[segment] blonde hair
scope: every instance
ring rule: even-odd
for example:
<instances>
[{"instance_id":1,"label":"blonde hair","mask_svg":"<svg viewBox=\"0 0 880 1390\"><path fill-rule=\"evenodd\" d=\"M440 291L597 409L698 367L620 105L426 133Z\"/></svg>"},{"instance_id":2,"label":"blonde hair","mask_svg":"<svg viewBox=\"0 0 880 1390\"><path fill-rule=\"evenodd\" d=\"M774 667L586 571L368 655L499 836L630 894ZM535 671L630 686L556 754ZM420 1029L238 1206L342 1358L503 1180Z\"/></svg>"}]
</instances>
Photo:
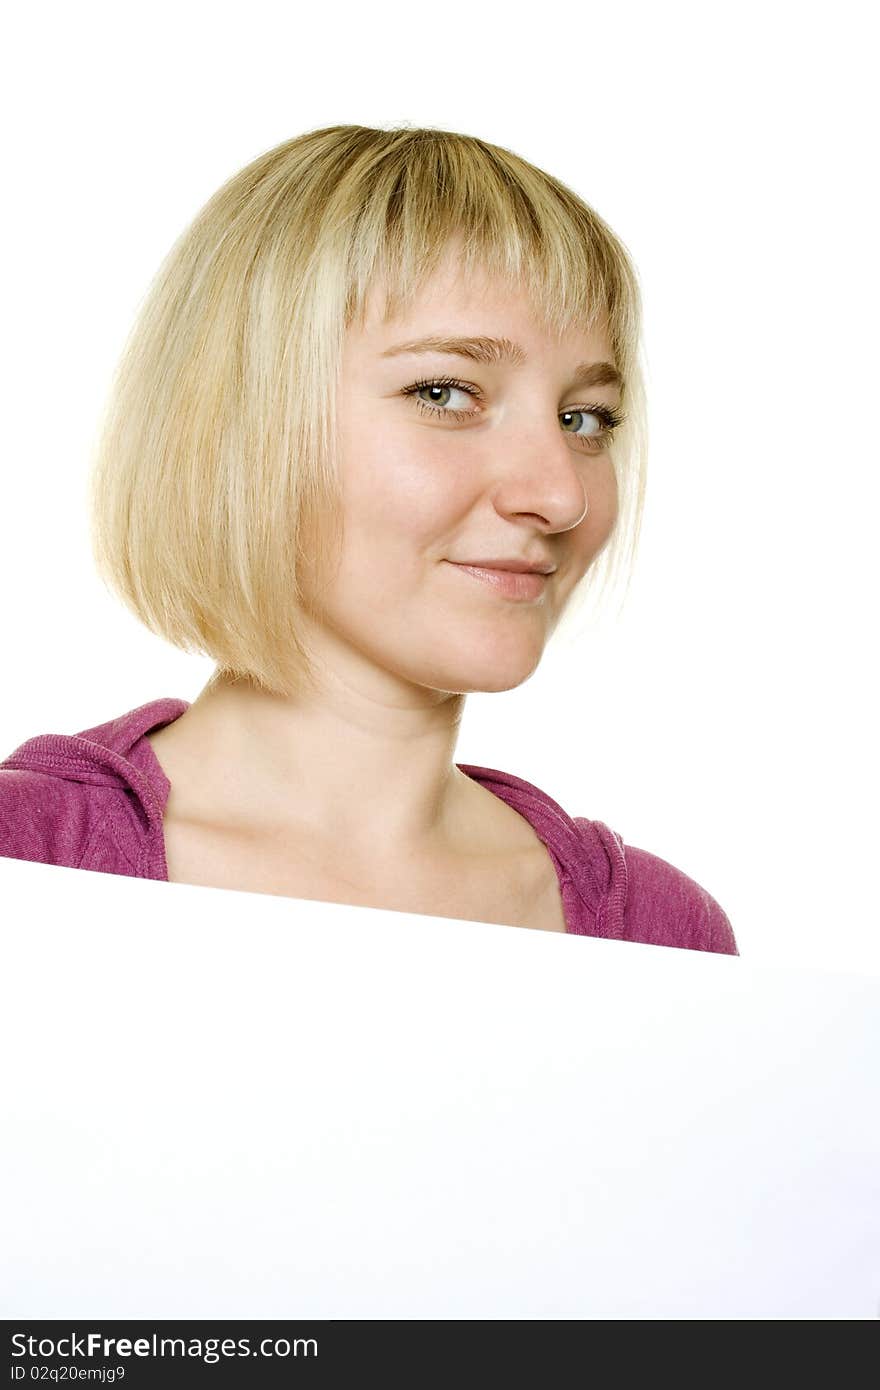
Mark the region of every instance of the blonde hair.
<instances>
[{"instance_id":1,"label":"blonde hair","mask_svg":"<svg viewBox=\"0 0 880 1390\"><path fill-rule=\"evenodd\" d=\"M183 650L211 656L229 678L247 677L274 694L295 694L312 675L303 638L304 566L316 550L332 554L331 530L338 541L336 398L344 330L363 317L370 289L378 282L386 288L386 320L411 303L453 237L462 237L462 273L480 270L522 286L549 329L588 328L602 316L623 382L624 420L610 446L618 484L619 514L612 536L581 582L577 598L604 598L623 576L628 593L641 524L645 488L646 436L639 288L627 250L601 218L565 185L510 151L464 134L441 130L341 125L307 132L261 155L219 188L172 247L147 291L113 378L94 450L90 486L92 548L99 576L149 629Z\"/></svg>"}]
</instances>

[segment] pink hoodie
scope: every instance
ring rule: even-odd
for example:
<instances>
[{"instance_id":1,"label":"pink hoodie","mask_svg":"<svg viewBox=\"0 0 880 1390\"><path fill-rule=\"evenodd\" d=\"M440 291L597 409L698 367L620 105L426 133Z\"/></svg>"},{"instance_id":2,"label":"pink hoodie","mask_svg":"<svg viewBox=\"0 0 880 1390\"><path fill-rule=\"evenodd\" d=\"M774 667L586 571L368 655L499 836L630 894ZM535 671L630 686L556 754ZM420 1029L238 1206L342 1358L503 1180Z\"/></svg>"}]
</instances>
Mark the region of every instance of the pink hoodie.
<instances>
[{"instance_id":1,"label":"pink hoodie","mask_svg":"<svg viewBox=\"0 0 880 1390\"><path fill-rule=\"evenodd\" d=\"M136 877L168 880L162 820L171 787L145 735L173 721L189 707L186 701L163 697L76 735L42 735L30 738L0 764L0 856ZM739 955L729 919L716 901L690 877L650 852L624 845L622 837L601 822L568 815L552 798L524 779L492 769L458 763L459 769L509 804L529 822L550 853L559 877L568 933Z\"/></svg>"}]
</instances>

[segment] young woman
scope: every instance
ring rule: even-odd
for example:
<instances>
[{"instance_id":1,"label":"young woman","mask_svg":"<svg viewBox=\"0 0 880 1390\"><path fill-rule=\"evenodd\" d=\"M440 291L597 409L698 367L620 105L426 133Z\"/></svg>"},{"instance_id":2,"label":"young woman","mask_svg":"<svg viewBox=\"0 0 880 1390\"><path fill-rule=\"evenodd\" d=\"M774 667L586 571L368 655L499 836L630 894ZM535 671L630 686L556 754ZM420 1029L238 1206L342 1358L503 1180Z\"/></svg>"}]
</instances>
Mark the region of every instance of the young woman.
<instances>
[{"instance_id":1,"label":"young woman","mask_svg":"<svg viewBox=\"0 0 880 1390\"><path fill-rule=\"evenodd\" d=\"M215 673L194 702L160 699L79 734L31 738L0 765L0 854L115 873L736 954L732 930L720 906L694 880L595 821L570 816L540 789L508 773L453 762L466 693L516 688L533 673L553 632L587 590L602 591L633 563L644 492L644 399L639 359L640 308L636 277L621 241L568 187L506 150L454 132L341 126L309 132L264 154L220 188L171 251L149 292L114 382L92 477L94 553L101 575L150 630L216 661Z\"/></svg>"}]
</instances>

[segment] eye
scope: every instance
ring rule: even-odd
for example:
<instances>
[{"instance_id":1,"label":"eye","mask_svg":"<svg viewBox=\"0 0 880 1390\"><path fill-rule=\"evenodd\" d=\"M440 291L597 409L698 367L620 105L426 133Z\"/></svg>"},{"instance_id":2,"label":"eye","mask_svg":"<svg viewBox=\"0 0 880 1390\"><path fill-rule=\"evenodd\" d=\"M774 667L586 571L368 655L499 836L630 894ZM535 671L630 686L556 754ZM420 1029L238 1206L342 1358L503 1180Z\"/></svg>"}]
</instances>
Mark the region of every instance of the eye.
<instances>
[{"instance_id":1,"label":"eye","mask_svg":"<svg viewBox=\"0 0 880 1390\"><path fill-rule=\"evenodd\" d=\"M454 419L465 419L478 413L477 411L448 408L443 397L451 391L456 391L473 399L478 399L477 388L445 378L413 383L402 391L405 396L413 397L417 407L431 414L448 416ZM434 399L430 404L419 397L419 392L439 393L440 400Z\"/></svg>"},{"instance_id":2,"label":"eye","mask_svg":"<svg viewBox=\"0 0 880 1390\"><path fill-rule=\"evenodd\" d=\"M571 432L588 447L596 451L603 451L610 444L615 430L622 424L625 417L613 408L601 405L593 405L563 412L560 417L566 432ZM567 423L573 421L580 422L573 431L567 431ZM581 424L588 425L586 433L580 434Z\"/></svg>"},{"instance_id":3,"label":"eye","mask_svg":"<svg viewBox=\"0 0 880 1390\"><path fill-rule=\"evenodd\" d=\"M573 434L581 448L594 453L602 452L609 447L615 430L621 425L626 417L613 408L603 405L590 405L564 411L559 417L566 432ZM479 414L479 410L450 408L444 398L451 392L457 392L478 401L482 394L477 387L449 378L416 381L403 389L402 394L413 399L417 408L424 413L456 420L465 420ZM430 393L435 399L429 403L420 397L422 392ZM573 431L567 427L571 421L577 422ZM581 432L584 423L588 428Z\"/></svg>"}]
</instances>

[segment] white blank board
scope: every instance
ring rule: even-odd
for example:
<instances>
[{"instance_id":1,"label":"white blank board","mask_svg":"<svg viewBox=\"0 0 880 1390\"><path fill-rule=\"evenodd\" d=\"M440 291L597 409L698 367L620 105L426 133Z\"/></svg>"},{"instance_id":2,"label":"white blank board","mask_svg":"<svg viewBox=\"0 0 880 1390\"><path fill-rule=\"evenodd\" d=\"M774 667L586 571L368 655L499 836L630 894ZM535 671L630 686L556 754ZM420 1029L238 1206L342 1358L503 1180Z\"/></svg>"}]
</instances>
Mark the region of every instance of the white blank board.
<instances>
[{"instance_id":1,"label":"white blank board","mask_svg":"<svg viewBox=\"0 0 880 1390\"><path fill-rule=\"evenodd\" d=\"M739 958L144 880L0 859L3 972L3 1215L0 1310L5 1318L864 1319L880 1314L880 979L753 966Z\"/></svg>"}]
</instances>

